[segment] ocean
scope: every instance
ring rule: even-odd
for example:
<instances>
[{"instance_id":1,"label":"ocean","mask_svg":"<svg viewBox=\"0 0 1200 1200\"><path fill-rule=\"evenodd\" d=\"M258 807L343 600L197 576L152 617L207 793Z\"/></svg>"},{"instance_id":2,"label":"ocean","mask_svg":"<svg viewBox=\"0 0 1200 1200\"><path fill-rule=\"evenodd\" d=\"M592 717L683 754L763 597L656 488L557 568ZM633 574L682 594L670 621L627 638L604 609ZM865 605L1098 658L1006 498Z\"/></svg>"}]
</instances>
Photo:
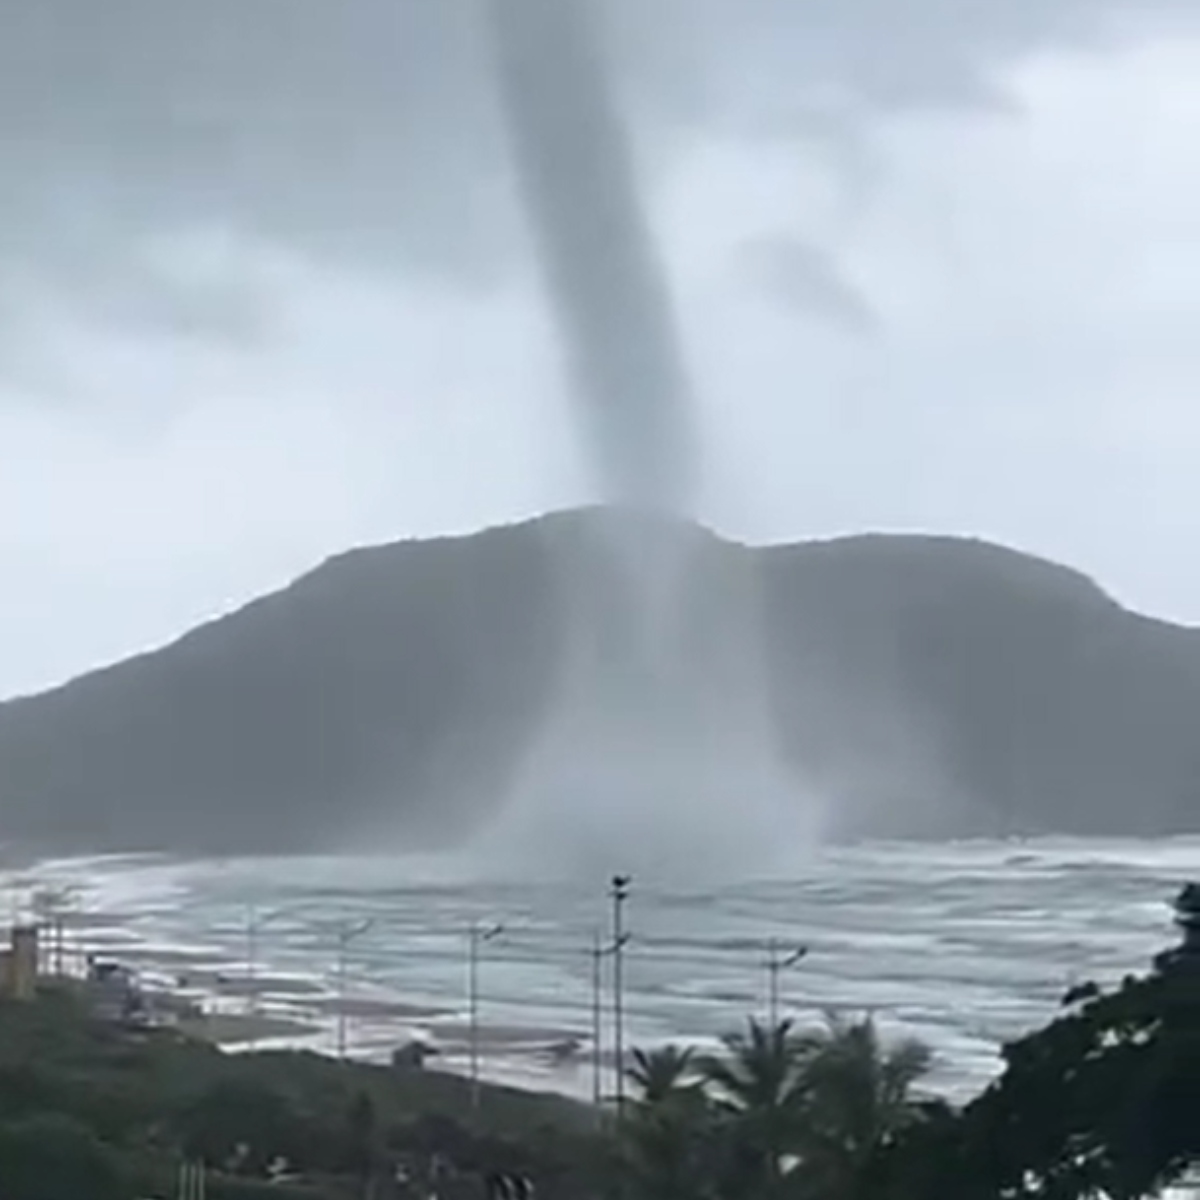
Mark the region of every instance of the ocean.
<instances>
[{"instance_id":1,"label":"ocean","mask_svg":"<svg viewBox=\"0 0 1200 1200\"><path fill-rule=\"evenodd\" d=\"M828 1012L873 1013L886 1036L919 1036L937 1053L931 1088L961 1100L983 1085L999 1068L998 1046L1052 1018L1067 987L1085 980L1111 982L1148 967L1152 955L1175 939L1169 903L1183 882L1200 877L1200 838L1135 841L1049 838L1019 842L979 841L945 844L878 843L816 850L783 879L704 886L656 888L651 880L633 879L624 915L631 937L624 957L626 1045L690 1042L705 1046L768 1010L768 947L808 950L804 958L779 973L779 1009L803 1026ZM411 1038L425 1040L449 1069L464 1069L469 1045L468 946L471 925L503 929L478 945L478 1043L484 1077L586 1095L593 1085L594 939L605 936L610 913L604 885L458 880L450 864L404 856L199 860L140 856L49 861L6 878L15 910L40 886L71 888L70 951L133 965L148 985L180 990L216 1012L255 1012L298 1024L282 1041L333 1050L341 1011L346 1049L354 1056L382 1059ZM611 1065L611 957L603 959L604 1043ZM568 1043L575 1056L553 1052Z\"/></svg>"}]
</instances>

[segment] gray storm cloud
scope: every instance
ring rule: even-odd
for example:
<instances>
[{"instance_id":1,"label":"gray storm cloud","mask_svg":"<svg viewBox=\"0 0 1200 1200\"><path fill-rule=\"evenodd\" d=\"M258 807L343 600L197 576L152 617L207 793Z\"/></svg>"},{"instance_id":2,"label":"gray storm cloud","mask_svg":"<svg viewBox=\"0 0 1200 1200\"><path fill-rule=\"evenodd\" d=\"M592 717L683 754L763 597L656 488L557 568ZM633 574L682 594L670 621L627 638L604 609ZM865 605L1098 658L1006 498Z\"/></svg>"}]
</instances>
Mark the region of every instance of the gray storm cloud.
<instances>
[{"instance_id":1,"label":"gray storm cloud","mask_svg":"<svg viewBox=\"0 0 1200 1200\"><path fill-rule=\"evenodd\" d=\"M606 500L678 511L689 509L696 473L693 409L668 290L639 194L630 144L605 64L602 37L582 0L496 0L490 5L500 92L514 151L520 191L568 359L587 442Z\"/></svg>"},{"instance_id":2,"label":"gray storm cloud","mask_svg":"<svg viewBox=\"0 0 1200 1200\"><path fill-rule=\"evenodd\" d=\"M362 266L450 272L466 280L493 278L515 251L518 216L504 190L504 149L494 117L486 45L480 35L485 0L111 0L0 0L0 157L6 178L0 205L1 292L45 263L52 268L65 238L91 240L79 253L118 276L145 235L217 224ZM881 111L978 105L992 100L1005 66L1034 51L1131 37L1160 18L1197 20L1195 0L966 0L949 6L940 0L603 0L601 7L619 34L616 69L634 104L670 130L708 122L760 136L830 110L849 138ZM112 285L131 323L155 307L130 298L136 279ZM112 309L105 288L93 282L78 300Z\"/></svg>"}]
</instances>

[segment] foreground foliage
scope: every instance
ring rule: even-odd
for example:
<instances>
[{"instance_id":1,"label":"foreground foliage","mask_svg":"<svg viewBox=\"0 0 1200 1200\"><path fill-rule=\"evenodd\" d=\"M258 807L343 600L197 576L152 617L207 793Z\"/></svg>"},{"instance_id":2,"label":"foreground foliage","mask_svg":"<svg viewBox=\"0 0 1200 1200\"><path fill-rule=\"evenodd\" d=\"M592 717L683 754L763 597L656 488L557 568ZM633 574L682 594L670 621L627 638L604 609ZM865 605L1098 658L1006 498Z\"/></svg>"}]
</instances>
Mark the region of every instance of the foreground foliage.
<instances>
[{"instance_id":1,"label":"foreground foliage","mask_svg":"<svg viewBox=\"0 0 1200 1200\"><path fill-rule=\"evenodd\" d=\"M640 1057L631 1076L641 1095L625 1127L626 1194L632 1200L1131 1200L1159 1194L1200 1163L1200 889L1193 884L1181 894L1177 907L1185 945L1158 957L1152 972L1106 993L1093 986L1076 989L1064 1001L1065 1012L1043 1029L1005 1046L1001 1076L960 1111L916 1091L931 1064L929 1051L916 1041L884 1046L871 1019L849 1022L831 1019L823 1031L798 1035L787 1023L770 1029L752 1021L745 1032L726 1040L724 1053L706 1061L676 1047Z\"/></svg>"},{"instance_id":2,"label":"foreground foliage","mask_svg":"<svg viewBox=\"0 0 1200 1200\"><path fill-rule=\"evenodd\" d=\"M1006 1047L1002 1075L960 1110L921 1093L931 1056L919 1042L885 1043L872 1020L831 1018L817 1031L751 1022L711 1056L676 1047L636 1053L629 1073L635 1094L618 1123L605 1129L593 1109L556 1097L486 1086L476 1110L468 1081L444 1074L337 1062L308 1052L231 1055L172 1034L122 1031L90 1019L70 994L50 992L32 1004L0 1004L0 1200L118 1200L172 1195L182 1161L207 1164L209 1200L426 1200L485 1200L487 1176L499 1172L533 1179L539 1200L1127 1200L1159 1193L1200 1160L1200 888L1179 909L1189 941L1113 991L1078 988L1055 1021ZM294 1178L278 1179L285 1160Z\"/></svg>"},{"instance_id":3,"label":"foreground foliage","mask_svg":"<svg viewBox=\"0 0 1200 1200\"><path fill-rule=\"evenodd\" d=\"M1052 1200L1098 1197L1129 1200L1160 1193L1200 1160L1200 971L1186 969L1127 979L1119 989L1105 995L1091 988L1069 997L1068 1011L1046 1028L1006 1047L1004 1074L954 1120L943 1122L936 1134L912 1149L936 1169L927 1173L924 1192L932 1198L954 1193L966 1200L995 1196Z\"/></svg>"},{"instance_id":4,"label":"foreground foliage","mask_svg":"<svg viewBox=\"0 0 1200 1200\"><path fill-rule=\"evenodd\" d=\"M629 1160L629 1190L638 1198L773 1200L777 1197L820 1197L824 1200L859 1200L873 1195L897 1136L921 1118L922 1109L912 1090L931 1064L928 1050L915 1041L884 1048L871 1019L848 1023L831 1017L824 1030L798 1035L787 1022L771 1028L752 1020L745 1031L725 1039L724 1053L703 1060L672 1047L641 1058L630 1077L643 1090L623 1132Z\"/></svg>"},{"instance_id":5,"label":"foreground foliage","mask_svg":"<svg viewBox=\"0 0 1200 1200\"><path fill-rule=\"evenodd\" d=\"M537 1175L543 1196L576 1200L581 1174L593 1178L600 1149L593 1113L570 1100L496 1087L483 1088L480 1109L474 1110L467 1081L448 1075L343 1063L311 1053L230 1054L164 1031L133 1033L92 1020L70 994L50 992L32 1004L0 1004L0 1200L132 1200L134 1196L173 1195L181 1162L204 1162L209 1169L208 1200L231 1200L258 1195L283 1200L346 1200L379 1191L379 1183L403 1164L417 1195L436 1161L454 1162L461 1177L443 1197L478 1196L484 1172L497 1169ZM267 1187L267 1174L280 1158L304 1181Z\"/></svg>"}]
</instances>

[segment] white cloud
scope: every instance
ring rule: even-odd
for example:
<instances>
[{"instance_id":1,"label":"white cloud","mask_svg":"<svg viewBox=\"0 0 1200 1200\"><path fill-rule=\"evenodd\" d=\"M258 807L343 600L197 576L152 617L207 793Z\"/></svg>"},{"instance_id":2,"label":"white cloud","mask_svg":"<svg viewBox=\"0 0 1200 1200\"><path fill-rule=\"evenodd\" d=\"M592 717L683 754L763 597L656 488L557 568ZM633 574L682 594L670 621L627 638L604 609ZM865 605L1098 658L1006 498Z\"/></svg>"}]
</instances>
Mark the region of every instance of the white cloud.
<instances>
[{"instance_id":1,"label":"white cloud","mask_svg":"<svg viewBox=\"0 0 1200 1200\"><path fill-rule=\"evenodd\" d=\"M21 691L172 636L191 623L282 583L327 555L361 542L474 528L577 498L578 461L554 387L555 367L536 307L521 291L482 299L436 287L377 283L291 262L271 300L274 335L253 348L80 324L47 306L43 324L29 330L27 377L42 381L43 390L7 395L0 405L0 437L6 464L0 479L0 626L6 646L0 688Z\"/></svg>"},{"instance_id":2,"label":"white cloud","mask_svg":"<svg viewBox=\"0 0 1200 1200\"><path fill-rule=\"evenodd\" d=\"M1165 42L1102 57L1041 57L1014 71L1008 84L1021 106L1012 114L896 117L876 130L875 152L884 159L885 186L843 241L843 269L881 314L882 335L864 344L717 285L690 296L695 343L724 454L723 492L741 491L734 523L746 532L784 536L868 526L982 532L1080 564L1134 603L1184 616L1200 617L1200 578L1178 552L1197 531L1191 465L1200 423L1188 399L1200 385L1200 350L1192 334L1200 317L1200 299L1191 283L1200 267L1200 166L1188 149L1200 134L1200 43ZM757 165L747 152L739 173L753 176ZM683 192L705 192L695 180Z\"/></svg>"}]
</instances>

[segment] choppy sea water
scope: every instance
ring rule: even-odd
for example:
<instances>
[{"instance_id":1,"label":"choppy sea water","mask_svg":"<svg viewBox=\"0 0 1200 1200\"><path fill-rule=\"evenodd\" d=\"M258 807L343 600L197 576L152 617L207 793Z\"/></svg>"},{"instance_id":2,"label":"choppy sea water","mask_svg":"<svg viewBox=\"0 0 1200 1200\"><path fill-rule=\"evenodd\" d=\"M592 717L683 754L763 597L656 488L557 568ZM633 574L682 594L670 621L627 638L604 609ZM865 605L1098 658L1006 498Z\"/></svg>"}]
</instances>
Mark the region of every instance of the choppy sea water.
<instances>
[{"instance_id":1,"label":"choppy sea water","mask_svg":"<svg viewBox=\"0 0 1200 1200\"><path fill-rule=\"evenodd\" d=\"M808 947L807 957L780 975L780 1007L802 1023L826 1010L871 1011L887 1033L916 1035L931 1044L939 1058L932 1086L960 1098L996 1072L998 1044L1051 1018L1067 986L1089 978L1105 983L1146 967L1152 955L1174 939L1169 902L1183 882L1200 877L1200 838L1147 841L1042 840L921 845L871 844L818 851L786 881L658 890L647 880L634 880L626 918L632 937L624 960L627 1043L654 1044L672 1040L707 1043L768 1007L767 944ZM473 922L503 923L503 933L481 946L477 977L484 1074L514 1082L586 1093L590 1087L594 939L610 915L603 889L562 884L457 882L433 863L399 857L189 861L141 857L48 862L7 880L15 898L38 884L73 886L72 947L136 966L148 983L183 988L217 1010L244 1011L251 976L260 1012L317 1026L307 1044L332 1049L339 993L346 998L348 1046L355 1056L383 1057L412 1036L440 1047L448 1066L462 1067L467 1043L467 931ZM574 1035L581 1041L580 1060L557 1063L547 1049ZM355 929L339 967L338 928ZM605 980L606 1038L610 998Z\"/></svg>"}]
</instances>

